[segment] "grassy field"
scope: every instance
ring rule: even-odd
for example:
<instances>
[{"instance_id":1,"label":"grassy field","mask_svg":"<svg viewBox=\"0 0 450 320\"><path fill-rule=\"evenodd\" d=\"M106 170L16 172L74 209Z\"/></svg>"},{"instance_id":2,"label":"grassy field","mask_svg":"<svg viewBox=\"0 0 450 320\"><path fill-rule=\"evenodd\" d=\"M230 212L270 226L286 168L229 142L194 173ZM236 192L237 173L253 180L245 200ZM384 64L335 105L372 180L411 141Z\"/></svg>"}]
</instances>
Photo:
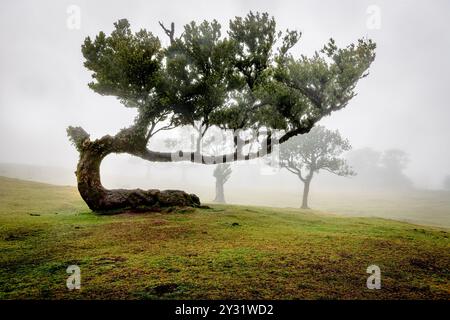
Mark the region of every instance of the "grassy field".
<instances>
[{"instance_id":1,"label":"grassy field","mask_svg":"<svg viewBox=\"0 0 450 320\"><path fill-rule=\"evenodd\" d=\"M450 299L450 243L448 229L433 228L378 218L337 216L309 210L223 205L211 205L211 209L181 209L173 212L106 216L98 216L91 213L73 187L60 187L0 177L0 299L28 298L32 299L235 299ZM382 273L382 287L379 291L366 289L366 268L373 264L379 265ZM66 268L74 263L81 268L81 290L69 291L66 287Z\"/></svg>"}]
</instances>

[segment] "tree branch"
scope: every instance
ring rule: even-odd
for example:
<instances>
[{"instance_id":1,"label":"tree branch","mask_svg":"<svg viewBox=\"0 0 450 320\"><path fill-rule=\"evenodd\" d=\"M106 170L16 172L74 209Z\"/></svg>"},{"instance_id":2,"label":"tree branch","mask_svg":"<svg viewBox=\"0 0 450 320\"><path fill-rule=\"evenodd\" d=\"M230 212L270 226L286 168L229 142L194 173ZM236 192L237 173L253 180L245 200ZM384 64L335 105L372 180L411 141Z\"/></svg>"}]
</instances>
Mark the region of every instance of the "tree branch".
<instances>
[{"instance_id":1,"label":"tree branch","mask_svg":"<svg viewBox=\"0 0 450 320\"><path fill-rule=\"evenodd\" d=\"M175 127L171 121L171 123L167 124L169 125L163 126L152 133L152 136L161 131L167 130L171 130L171 129L175 128Z\"/></svg>"},{"instance_id":2,"label":"tree branch","mask_svg":"<svg viewBox=\"0 0 450 320\"><path fill-rule=\"evenodd\" d=\"M145 138L146 142L148 143L149 140L152 135L154 134L153 131L156 126L156 122L152 122L149 130Z\"/></svg>"},{"instance_id":3,"label":"tree branch","mask_svg":"<svg viewBox=\"0 0 450 320\"><path fill-rule=\"evenodd\" d=\"M81 151L83 148L83 144L85 141L89 141L90 137L90 135L81 127L75 127L69 126L66 130L70 140L75 146L78 151Z\"/></svg>"},{"instance_id":4,"label":"tree branch","mask_svg":"<svg viewBox=\"0 0 450 320\"><path fill-rule=\"evenodd\" d=\"M173 22L172 21L170 30L166 28L162 22L159 22L159 24L169 38L170 39L170 43L173 44L174 42L174 38L175 26Z\"/></svg>"},{"instance_id":5,"label":"tree branch","mask_svg":"<svg viewBox=\"0 0 450 320\"><path fill-rule=\"evenodd\" d=\"M149 161L160 162L176 162L187 161L204 164L215 164L231 162L242 160L249 160L258 158L270 154L273 150L273 142L270 131L267 137L262 143L262 148L255 152L249 153L245 155L240 155L237 149L232 153L225 154L214 156L208 156L196 151L194 152L185 152L181 151L175 152L159 152L146 149L140 152L133 154L135 155ZM303 134L309 132L311 128L308 126L286 133L279 139L277 143L281 143L287 140L297 134Z\"/></svg>"},{"instance_id":6,"label":"tree branch","mask_svg":"<svg viewBox=\"0 0 450 320\"><path fill-rule=\"evenodd\" d=\"M302 182L305 182L306 180L303 176L301 170L302 169L297 168L292 161L288 159L287 161L288 161L287 165L283 166L286 169L292 173L298 176Z\"/></svg>"}]
</instances>

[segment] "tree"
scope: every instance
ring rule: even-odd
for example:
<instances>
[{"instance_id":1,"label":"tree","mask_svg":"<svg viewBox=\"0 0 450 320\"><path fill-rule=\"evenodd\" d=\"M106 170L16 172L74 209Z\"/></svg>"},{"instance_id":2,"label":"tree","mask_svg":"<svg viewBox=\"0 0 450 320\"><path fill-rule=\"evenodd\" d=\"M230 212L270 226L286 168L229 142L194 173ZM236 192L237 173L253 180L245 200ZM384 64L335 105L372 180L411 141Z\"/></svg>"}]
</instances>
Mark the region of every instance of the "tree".
<instances>
[{"instance_id":1,"label":"tree","mask_svg":"<svg viewBox=\"0 0 450 320\"><path fill-rule=\"evenodd\" d=\"M314 174L322 170L341 176L350 176L355 174L343 158L339 158L343 152L351 150L351 146L347 140L342 138L337 130L331 131L322 126L316 126L307 134L297 136L280 146L280 155L279 159L281 167L297 175L304 185L302 204L301 208L308 209L308 198L311 182Z\"/></svg>"},{"instance_id":2,"label":"tree","mask_svg":"<svg viewBox=\"0 0 450 320\"><path fill-rule=\"evenodd\" d=\"M225 203L224 186L225 184L228 180L232 172L231 165L228 163L217 164L214 170L213 174L216 180L216 193L215 197L214 202Z\"/></svg>"},{"instance_id":3,"label":"tree","mask_svg":"<svg viewBox=\"0 0 450 320\"><path fill-rule=\"evenodd\" d=\"M382 171L383 182L387 188L412 188L412 182L403 172L406 168L409 162L409 158L407 153L402 150L398 149L387 149L382 155L380 159L380 163Z\"/></svg>"},{"instance_id":4,"label":"tree","mask_svg":"<svg viewBox=\"0 0 450 320\"><path fill-rule=\"evenodd\" d=\"M202 152L209 155L216 156L222 153L232 150L234 146L233 139L231 144L224 131L223 133L220 129L215 128L209 131L209 136L203 136L202 143ZM225 203L225 199L224 186L230 177L232 172L231 165L228 163L220 163L215 165L213 173L215 180L215 195L214 202ZM249 142L250 145L250 139Z\"/></svg>"},{"instance_id":5,"label":"tree","mask_svg":"<svg viewBox=\"0 0 450 320\"><path fill-rule=\"evenodd\" d=\"M264 156L272 151L272 143L282 143L295 136L309 132L316 122L335 111L344 108L355 95L354 90L358 80L366 76L369 67L375 57L375 44L370 40L364 39L339 50L333 39L311 58L303 56L296 58L289 51L299 41L301 34L296 31L277 32L275 20L268 15L250 12L245 18L237 17L230 21L227 36L222 36L221 25L216 21L192 22L186 25L182 34L176 38L174 23L169 29L160 23L171 42L164 48L159 39L145 29L132 33L128 21L123 19L114 24L115 28L109 36L101 32L93 39L87 36L82 47L85 67L92 72L93 81L89 84L89 88L102 95L115 96L126 107L135 109L137 113L133 126L120 130L115 136L107 135L93 141L82 127L68 127L67 133L80 154L76 175L81 196L93 211L102 212L158 208L165 206L197 206L201 203L197 196L180 191L136 190L108 190L102 187L99 170L101 161L111 153L127 153L151 161L171 162L176 161L190 161L205 164L215 164ZM159 132L183 125L195 126L196 122L202 136L213 126L234 134L234 151L228 154L208 156L198 151L161 152L150 149L151 139ZM253 128L261 135L263 142L260 150L244 154L242 150L249 142L240 138L237 132ZM272 133L275 129L283 132L278 142L273 142Z\"/></svg>"},{"instance_id":6,"label":"tree","mask_svg":"<svg viewBox=\"0 0 450 320\"><path fill-rule=\"evenodd\" d=\"M181 128L180 137L177 139L171 138L165 139L165 145L170 148L174 148L178 147L195 149L196 151L200 151L205 154L214 156L231 150L232 149L232 145L222 130L215 128L211 128L206 135L202 135L198 123L191 127L185 126ZM220 163L215 165L213 173L215 180L215 195L214 202L225 203L224 186L230 177L232 172L230 164L226 163Z\"/></svg>"},{"instance_id":7,"label":"tree","mask_svg":"<svg viewBox=\"0 0 450 320\"><path fill-rule=\"evenodd\" d=\"M354 179L355 185L358 189L365 188L372 188L385 190L406 189L412 187L412 182L403 172L407 166L409 161L408 156L404 151L397 149L390 149L380 152L367 147L362 149L352 150L347 156L347 162L358 172L358 176Z\"/></svg>"}]
</instances>

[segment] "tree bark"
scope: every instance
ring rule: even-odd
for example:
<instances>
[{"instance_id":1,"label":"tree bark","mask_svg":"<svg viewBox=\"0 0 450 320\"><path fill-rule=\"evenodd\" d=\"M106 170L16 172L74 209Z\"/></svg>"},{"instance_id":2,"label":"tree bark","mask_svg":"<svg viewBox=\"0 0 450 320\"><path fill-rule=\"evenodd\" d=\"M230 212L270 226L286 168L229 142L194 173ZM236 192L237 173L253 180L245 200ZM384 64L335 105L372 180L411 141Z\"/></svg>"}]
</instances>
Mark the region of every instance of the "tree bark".
<instances>
[{"instance_id":1,"label":"tree bark","mask_svg":"<svg viewBox=\"0 0 450 320\"><path fill-rule=\"evenodd\" d=\"M127 153L135 155L139 155L140 148L134 148L128 139L132 139L125 131L113 137L109 136L93 141L89 141L89 136L82 128L73 128L69 135L74 142L80 154L79 160L76 173L79 193L92 211L100 213L112 213L126 211L160 211L160 208L178 206L192 206L196 207L200 205L200 200L196 195L187 193L179 190L168 190L162 191L155 189L146 190L138 189L131 190L121 189L115 189L109 190L103 187L100 178L100 165L103 159L108 155L112 153Z\"/></svg>"},{"instance_id":2,"label":"tree bark","mask_svg":"<svg viewBox=\"0 0 450 320\"><path fill-rule=\"evenodd\" d=\"M306 179L304 183L304 187L302 199L302 204L301 208L304 209L309 209L308 204L308 200L310 185L311 179Z\"/></svg>"},{"instance_id":3,"label":"tree bark","mask_svg":"<svg viewBox=\"0 0 450 320\"><path fill-rule=\"evenodd\" d=\"M225 203L224 188L224 184L223 180L216 178L216 195L214 201L215 202L221 203Z\"/></svg>"}]
</instances>

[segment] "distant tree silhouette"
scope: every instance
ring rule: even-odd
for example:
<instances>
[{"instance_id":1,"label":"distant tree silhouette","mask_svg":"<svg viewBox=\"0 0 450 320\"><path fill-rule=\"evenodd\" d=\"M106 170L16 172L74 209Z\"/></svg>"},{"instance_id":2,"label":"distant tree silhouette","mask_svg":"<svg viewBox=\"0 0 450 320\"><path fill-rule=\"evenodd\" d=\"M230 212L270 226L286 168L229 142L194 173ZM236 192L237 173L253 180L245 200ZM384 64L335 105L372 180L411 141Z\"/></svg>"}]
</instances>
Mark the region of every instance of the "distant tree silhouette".
<instances>
[{"instance_id":1,"label":"distant tree silhouette","mask_svg":"<svg viewBox=\"0 0 450 320\"><path fill-rule=\"evenodd\" d=\"M399 149L389 149L384 152L380 160L381 167L384 172L383 177L385 184L391 188L408 188L412 186L411 179L407 178L403 171L404 171L409 163L409 158L406 152Z\"/></svg>"},{"instance_id":2,"label":"distant tree silhouette","mask_svg":"<svg viewBox=\"0 0 450 320\"><path fill-rule=\"evenodd\" d=\"M225 152L232 149L232 141L228 140L224 133L220 130L210 129L206 135L202 133L200 126L196 124L195 126L189 127L183 127L180 133L180 137L176 139L172 138L169 138L164 141L166 146L172 149L177 148L190 148L209 156L214 156ZM230 178L232 171L231 165L228 163L221 163L215 165L213 173L215 180L215 195L214 202L225 203L224 185Z\"/></svg>"},{"instance_id":3,"label":"distant tree silhouette","mask_svg":"<svg viewBox=\"0 0 450 320\"><path fill-rule=\"evenodd\" d=\"M277 143L283 143L295 136L308 133L317 122L334 112L345 108L355 95L355 88L359 80L367 76L369 67L375 58L375 44L369 39L363 39L340 49L332 38L311 57L297 56L291 50L300 40L301 32L277 30L275 19L268 14L250 12L244 17L235 17L229 21L227 33L222 31L218 20L188 23L178 35L173 22L169 28L159 23L169 40L166 46L153 33L144 29L133 32L127 19L118 20L109 36L102 31L92 38L87 36L82 46L84 65L91 73L90 89L101 95L116 97L125 107L136 109L136 118L132 125L119 131L116 135L107 135L93 140L83 128L70 126L66 132L80 154L76 174L80 195L92 211L113 213L125 210L152 210L158 207L183 206L200 206L200 200L196 195L177 190L108 190L101 184L100 165L104 158L111 154L127 153L152 162L166 162L187 161L212 165L221 163L262 157L272 152L273 143L272 131L284 131ZM156 133L186 125L196 127L201 136L214 127L232 134L242 130L253 129L264 134L264 148L243 155L238 138L231 153L212 156L201 154L199 146L191 151L158 152L151 146ZM107 121L107 115L98 121Z\"/></svg>"},{"instance_id":4,"label":"distant tree silhouette","mask_svg":"<svg viewBox=\"0 0 450 320\"><path fill-rule=\"evenodd\" d=\"M228 180L231 175L232 171L230 164L226 163L222 163L224 164L218 164L215 168L213 174L216 180L216 193L215 197L214 202L225 203L224 185Z\"/></svg>"},{"instance_id":5,"label":"distant tree silhouette","mask_svg":"<svg viewBox=\"0 0 450 320\"><path fill-rule=\"evenodd\" d=\"M310 188L310 184L314 174L322 170L341 176L349 176L355 174L343 158L340 158L343 152L350 150L351 146L348 140L342 138L337 130L333 131L329 130L322 126L316 126L307 134L295 137L280 146L280 165L288 171L297 175L304 185L302 201L302 208L308 208L308 197Z\"/></svg>"}]
</instances>

